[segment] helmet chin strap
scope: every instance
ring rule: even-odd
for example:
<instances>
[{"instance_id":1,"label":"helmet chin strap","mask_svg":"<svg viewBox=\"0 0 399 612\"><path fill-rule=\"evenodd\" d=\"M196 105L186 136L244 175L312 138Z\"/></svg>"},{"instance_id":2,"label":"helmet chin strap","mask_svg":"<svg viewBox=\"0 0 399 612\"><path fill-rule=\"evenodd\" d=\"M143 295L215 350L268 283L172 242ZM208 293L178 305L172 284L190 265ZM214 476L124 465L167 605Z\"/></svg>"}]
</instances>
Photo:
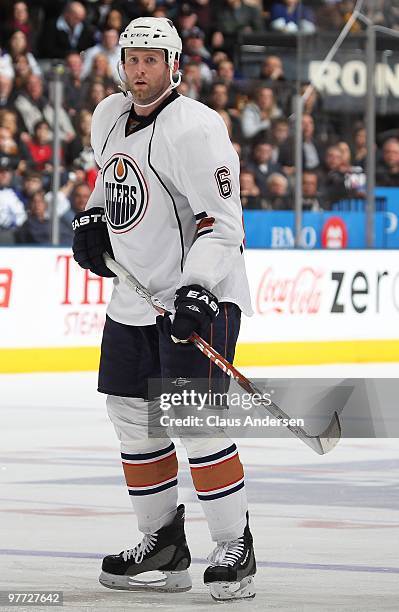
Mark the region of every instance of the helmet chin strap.
<instances>
[{"instance_id":1,"label":"helmet chin strap","mask_svg":"<svg viewBox=\"0 0 399 612\"><path fill-rule=\"evenodd\" d=\"M145 104L141 104L136 101L131 91L128 89L126 80L123 79L120 70L122 63L119 61L117 68L119 77L121 82L119 88L122 92L126 96L130 95L133 101L134 105L140 108L146 108L151 106L155 104L161 100L166 96L174 89L180 85L182 76L181 72L177 70L177 77L178 78L174 79L172 69L170 69L170 84L164 92L160 94L157 98L149 103Z\"/></svg>"}]
</instances>

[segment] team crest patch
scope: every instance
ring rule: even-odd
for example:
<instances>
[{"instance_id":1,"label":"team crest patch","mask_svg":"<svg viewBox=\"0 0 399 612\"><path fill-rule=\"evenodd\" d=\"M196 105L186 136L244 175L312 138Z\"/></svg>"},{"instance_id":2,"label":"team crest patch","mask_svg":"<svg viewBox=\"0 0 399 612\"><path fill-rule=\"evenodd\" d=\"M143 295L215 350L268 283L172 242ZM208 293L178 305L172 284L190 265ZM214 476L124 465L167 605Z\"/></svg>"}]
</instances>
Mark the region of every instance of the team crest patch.
<instances>
[{"instance_id":1,"label":"team crest patch","mask_svg":"<svg viewBox=\"0 0 399 612\"><path fill-rule=\"evenodd\" d=\"M141 171L134 159L125 154L120 153L114 155L107 161L102 170L102 174L105 194L105 209L108 222L111 229L114 233L123 233L130 230L140 223L145 214L148 204L148 189L145 180Z\"/></svg>"}]
</instances>

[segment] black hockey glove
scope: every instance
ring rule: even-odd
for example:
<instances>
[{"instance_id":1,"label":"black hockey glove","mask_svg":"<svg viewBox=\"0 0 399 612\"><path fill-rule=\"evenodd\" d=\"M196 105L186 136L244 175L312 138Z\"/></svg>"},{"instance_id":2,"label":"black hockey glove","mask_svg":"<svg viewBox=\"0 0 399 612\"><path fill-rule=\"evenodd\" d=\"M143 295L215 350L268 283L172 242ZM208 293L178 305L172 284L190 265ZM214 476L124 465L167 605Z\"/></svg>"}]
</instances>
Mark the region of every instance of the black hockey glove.
<instances>
[{"instance_id":1,"label":"black hockey glove","mask_svg":"<svg viewBox=\"0 0 399 612\"><path fill-rule=\"evenodd\" d=\"M174 342L183 342L187 341L193 332L204 333L219 312L218 300L213 294L199 285L188 285L177 290L174 304L176 312L171 328L171 337Z\"/></svg>"},{"instance_id":2,"label":"black hockey glove","mask_svg":"<svg viewBox=\"0 0 399 612\"><path fill-rule=\"evenodd\" d=\"M74 231L74 236L72 248L75 260L83 269L88 269L99 276L108 277L115 277L115 274L108 269L103 260L103 254L106 250L113 257L114 257L106 223L104 209L100 207L94 207L89 210L77 213L72 223L72 227Z\"/></svg>"}]
</instances>

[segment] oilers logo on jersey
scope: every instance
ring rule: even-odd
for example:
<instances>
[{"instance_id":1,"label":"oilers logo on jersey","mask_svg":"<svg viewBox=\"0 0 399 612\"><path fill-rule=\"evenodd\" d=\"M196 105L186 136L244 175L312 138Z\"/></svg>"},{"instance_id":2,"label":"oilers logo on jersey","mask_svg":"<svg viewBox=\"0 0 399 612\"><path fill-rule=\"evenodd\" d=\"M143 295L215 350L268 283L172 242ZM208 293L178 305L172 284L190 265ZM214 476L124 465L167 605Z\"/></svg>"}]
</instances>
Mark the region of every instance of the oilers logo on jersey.
<instances>
[{"instance_id":1,"label":"oilers logo on jersey","mask_svg":"<svg viewBox=\"0 0 399 612\"><path fill-rule=\"evenodd\" d=\"M129 231L139 223L143 218L147 209L148 201L148 189L145 180L141 171L134 159L127 154L117 153L110 158L104 165L102 172L105 197L105 207L107 219L111 230L115 233L124 233Z\"/></svg>"}]
</instances>

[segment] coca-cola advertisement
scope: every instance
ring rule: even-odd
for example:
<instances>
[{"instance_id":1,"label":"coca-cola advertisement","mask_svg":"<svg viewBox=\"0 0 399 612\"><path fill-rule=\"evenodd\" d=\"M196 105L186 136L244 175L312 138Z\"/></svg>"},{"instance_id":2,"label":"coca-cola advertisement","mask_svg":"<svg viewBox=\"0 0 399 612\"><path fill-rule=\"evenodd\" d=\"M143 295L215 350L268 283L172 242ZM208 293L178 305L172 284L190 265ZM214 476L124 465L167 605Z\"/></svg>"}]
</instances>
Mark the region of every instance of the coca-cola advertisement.
<instances>
[{"instance_id":1,"label":"coca-cola advertisement","mask_svg":"<svg viewBox=\"0 0 399 612\"><path fill-rule=\"evenodd\" d=\"M322 270L317 269L310 267L301 268L291 276L283 276L276 270L270 266L265 271L262 276L257 290L256 299L256 311L260 314L276 313L297 314L313 314L318 312L320 308L322 284L324 274Z\"/></svg>"},{"instance_id":2,"label":"coca-cola advertisement","mask_svg":"<svg viewBox=\"0 0 399 612\"><path fill-rule=\"evenodd\" d=\"M246 264L249 277L254 315L244 319L240 337L243 342L274 343L345 342L392 338L392 321L399 322L399 265L395 266L395 257L387 256L388 251L349 251L332 248L312 251L298 250L250 250L246 252ZM337 237L334 225L327 228L327 237L332 240L330 232L333 226L334 241Z\"/></svg>"}]
</instances>

